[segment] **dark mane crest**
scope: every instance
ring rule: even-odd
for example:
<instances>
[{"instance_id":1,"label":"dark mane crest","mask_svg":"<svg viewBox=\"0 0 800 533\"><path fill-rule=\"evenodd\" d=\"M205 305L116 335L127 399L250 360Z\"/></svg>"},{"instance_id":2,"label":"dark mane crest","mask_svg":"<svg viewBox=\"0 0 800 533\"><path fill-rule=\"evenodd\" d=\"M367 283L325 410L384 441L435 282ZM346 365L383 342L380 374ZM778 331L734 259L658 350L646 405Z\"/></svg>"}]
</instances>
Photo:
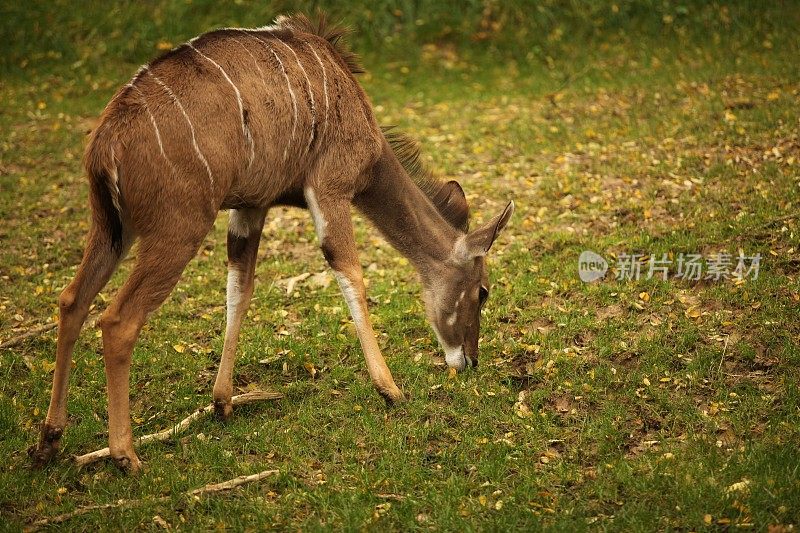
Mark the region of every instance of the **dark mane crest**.
<instances>
[{"instance_id":1,"label":"dark mane crest","mask_svg":"<svg viewBox=\"0 0 800 533\"><path fill-rule=\"evenodd\" d=\"M361 65L359 56L351 51L344 38L352 31L348 28L337 23L330 23L326 15L322 12L317 12L316 21L312 21L309 17L302 13L297 13L289 15L282 15L276 18L275 22L278 26L300 32L315 35L323 38L329 42L339 56L344 62L351 73L356 74L363 73L364 69Z\"/></svg>"},{"instance_id":2,"label":"dark mane crest","mask_svg":"<svg viewBox=\"0 0 800 533\"><path fill-rule=\"evenodd\" d=\"M421 161L420 148L417 142L409 136L401 132L393 131L394 126L381 127L381 129L392 150L407 173L451 225L460 231L467 232L469 225L469 211L464 193L460 185L455 181L443 181L433 174Z\"/></svg>"}]
</instances>

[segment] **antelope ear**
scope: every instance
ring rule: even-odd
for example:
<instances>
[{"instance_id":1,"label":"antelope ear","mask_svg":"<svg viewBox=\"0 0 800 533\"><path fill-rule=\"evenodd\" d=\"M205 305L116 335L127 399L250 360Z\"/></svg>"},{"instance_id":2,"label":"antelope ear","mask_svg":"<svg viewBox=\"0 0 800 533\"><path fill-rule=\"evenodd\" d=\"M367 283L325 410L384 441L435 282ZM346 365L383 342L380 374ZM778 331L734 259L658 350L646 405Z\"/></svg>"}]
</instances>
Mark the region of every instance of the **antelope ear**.
<instances>
[{"instance_id":1,"label":"antelope ear","mask_svg":"<svg viewBox=\"0 0 800 533\"><path fill-rule=\"evenodd\" d=\"M451 180L446 183L437 193L434 202L443 217L455 227L467 233L469 225L469 209L464 191L457 181Z\"/></svg>"},{"instance_id":2,"label":"antelope ear","mask_svg":"<svg viewBox=\"0 0 800 533\"><path fill-rule=\"evenodd\" d=\"M462 262L468 261L480 256L485 256L502 229L507 225L514 211L514 202L510 201L507 205L502 213L492 219L486 224L472 232L462 237L457 241L454 252L455 257Z\"/></svg>"}]
</instances>

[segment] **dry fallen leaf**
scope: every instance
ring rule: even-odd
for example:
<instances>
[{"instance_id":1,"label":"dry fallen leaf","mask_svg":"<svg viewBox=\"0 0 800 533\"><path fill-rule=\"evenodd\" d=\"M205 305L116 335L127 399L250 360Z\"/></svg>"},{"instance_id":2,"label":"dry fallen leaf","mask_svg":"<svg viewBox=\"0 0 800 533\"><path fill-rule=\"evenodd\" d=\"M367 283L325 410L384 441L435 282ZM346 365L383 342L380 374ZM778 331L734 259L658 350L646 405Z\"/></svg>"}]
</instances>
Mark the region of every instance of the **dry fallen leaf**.
<instances>
[{"instance_id":1,"label":"dry fallen leaf","mask_svg":"<svg viewBox=\"0 0 800 533\"><path fill-rule=\"evenodd\" d=\"M685 315L689 318L696 318L700 317L702 313L701 312L698 308L694 307L690 307L685 311Z\"/></svg>"}]
</instances>

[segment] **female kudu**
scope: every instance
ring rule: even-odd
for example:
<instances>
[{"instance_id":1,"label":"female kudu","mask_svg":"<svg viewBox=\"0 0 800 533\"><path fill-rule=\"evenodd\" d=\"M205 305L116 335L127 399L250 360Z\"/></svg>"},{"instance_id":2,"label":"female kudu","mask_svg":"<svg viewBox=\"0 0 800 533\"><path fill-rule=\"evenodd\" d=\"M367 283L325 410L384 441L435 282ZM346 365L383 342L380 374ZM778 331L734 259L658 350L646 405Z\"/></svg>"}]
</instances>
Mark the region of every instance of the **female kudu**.
<instances>
[{"instance_id":1,"label":"female kudu","mask_svg":"<svg viewBox=\"0 0 800 533\"><path fill-rule=\"evenodd\" d=\"M479 311L489 291L484 256L513 211L513 203L482 228L466 234L468 211L463 191L456 182L439 182L421 168L414 147L401 137L379 129L367 98L352 74L360 71L354 56L337 43L344 31L297 16L279 18L274 26L256 29L224 29L201 35L143 67L110 101L89 141L85 159L93 218L83 259L74 279L61 295L56 364L50 405L38 445L31 451L35 462L42 463L55 456L66 421L66 395L72 350L91 303L137 237L141 242L134 270L100 320L107 385L110 454L121 467L136 471L141 465L134 450L129 412L129 372L133 347L147 316L163 302L212 226L219 209L230 209L228 240L227 324L220 366L212 393L219 417L231 416L232 370L240 327L252 295L257 250L268 207L279 204L305 206L311 212L322 251L337 278L354 321L373 384L389 402L404 399L381 354L369 318L361 269L356 252L350 210L351 203L361 210L399 251L411 260L421 274L427 315L446 354L447 364L457 369L477 364Z\"/></svg>"}]
</instances>

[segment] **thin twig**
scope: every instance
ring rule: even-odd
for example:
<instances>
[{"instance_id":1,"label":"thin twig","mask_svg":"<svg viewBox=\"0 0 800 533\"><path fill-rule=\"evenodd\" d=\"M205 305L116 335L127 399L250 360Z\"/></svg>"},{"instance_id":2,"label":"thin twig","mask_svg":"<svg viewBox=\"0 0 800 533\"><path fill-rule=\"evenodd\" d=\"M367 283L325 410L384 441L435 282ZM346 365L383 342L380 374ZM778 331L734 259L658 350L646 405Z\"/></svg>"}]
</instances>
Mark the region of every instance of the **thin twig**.
<instances>
[{"instance_id":1,"label":"thin twig","mask_svg":"<svg viewBox=\"0 0 800 533\"><path fill-rule=\"evenodd\" d=\"M24 531L35 531L42 527L55 524L62 523L72 518L86 514L93 511L114 508L129 508L143 505L168 501L171 496L163 496L155 498L131 499L121 499L114 503L86 505L70 512L38 520L28 525ZM200 496L232 489L245 484L261 480L271 475L278 474L280 470L267 470L251 475L242 476L220 483L210 484L181 493L185 496L198 498Z\"/></svg>"},{"instance_id":2,"label":"thin twig","mask_svg":"<svg viewBox=\"0 0 800 533\"><path fill-rule=\"evenodd\" d=\"M34 328L0 343L0 349L4 349L14 347L29 338L36 337L57 328L59 322L51 322L49 323L35 327ZM90 324L89 328L95 327L100 314L92 314L85 320L84 324ZM200 313L206 313L210 311L222 308L223 306L215 305L204 309Z\"/></svg>"},{"instance_id":3,"label":"thin twig","mask_svg":"<svg viewBox=\"0 0 800 533\"><path fill-rule=\"evenodd\" d=\"M11 348L21 343L28 338L38 336L57 327L57 322L53 322L36 327L17 336L0 343L0 349Z\"/></svg>"},{"instance_id":4,"label":"thin twig","mask_svg":"<svg viewBox=\"0 0 800 533\"><path fill-rule=\"evenodd\" d=\"M183 432L188 426L206 413L213 411L214 407L213 403L198 409L176 424L171 428L158 432L142 436L138 440L139 445L155 441L160 442L167 441L179 433ZM275 392L261 391L253 391L232 397L232 404L234 407L259 401L277 399L283 398L283 394ZM79 467L82 467L110 456L110 449L107 447L78 456L73 457L74 464Z\"/></svg>"},{"instance_id":5,"label":"thin twig","mask_svg":"<svg viewBox=\"0 0 800 533\"><path fill-rule=\"evenodd\" d=\"M32 337L36 337L57 328L59 322L55 321L36 327L17 336L0 343L0 349L11 348L21 343L25 340ZM90 324L90 328L95 327L99 314L92 314L85 320L84 324Z\"/></svg>"},{"instance_id":6,"label":"thin twig","mask_svg":"<svg viewBox=\"0 0 800 533\"><path fill-rule=\"evenodd\" d=\"M719 375L720 374L727 348L730 336L726 336L722 354L720 360L717 374Z\"/></svg>"},{"instance_id":7,"label":"thin twig","mask_svg":"<svg viewBox=\"0 0 800 533\"><path fill-rule=\"evenodd\" d=\"M800 218L800 212L796 212L794 213L770 219L758 226L758 229L766 228L774 224L797 218Z\"/></svg>"}]
</instances>

